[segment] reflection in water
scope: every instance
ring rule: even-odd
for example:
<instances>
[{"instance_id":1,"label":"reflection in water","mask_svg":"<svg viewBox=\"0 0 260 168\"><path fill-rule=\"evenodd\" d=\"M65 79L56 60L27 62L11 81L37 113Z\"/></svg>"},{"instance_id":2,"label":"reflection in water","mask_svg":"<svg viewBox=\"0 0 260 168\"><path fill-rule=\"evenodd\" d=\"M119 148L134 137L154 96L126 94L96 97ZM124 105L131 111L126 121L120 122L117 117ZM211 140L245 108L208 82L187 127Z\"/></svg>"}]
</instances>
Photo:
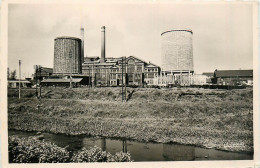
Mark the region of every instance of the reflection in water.
<instances>
[{"instance_id":1,"label":"reflection in water","mask_svg":"<svg viewBox=\"0 0 260 168\"><path fill-rule=\"evenodd\" d=\"M182 145L176 144L169 144L149 143L145 143L133 141L125 140L116 140L112 139L98 138L82 136L70 136L61 134L57 134L43 133L45 141L53 142L59 146L63 147L67 146L69 151L77 151L83 148L83 147L87 148L95 146L95 145L99 147L103 150L114 154L121 151L124 152L130 152L131 156L134 161L180 161L203 160L253 160L253 154L238 153L221 151L213 149L207 149L191 146ZM36 135L36 133L19 131L9 131L9 135L16 135L22 137L26 137Z\"/></svg>"},{"instance_id":2,"label":"reflection in water","mask_svg":"<svg viewBox=\"0 0 260 168\"><path fill-rule=\"evenodd\" d=\"M123 147L122 152L128 153L127 152L127 145L126 140L124 140L122 141Z\"/></svg>"},{"instance_id":3,"label":"reflection in water","mask_svg":"<svg viewBox=\"0 0 260 168\"><path fill-rule=\"evenodd\" d=\"M101 140L101 149L104 151L106 151L106 140L107 139L103 138Z\"/></svg>"},{"instance_id":4,"label":"reflection in water","mask_svg":"<svg viewBox=\"0 0 260 168\"><path fill-rule=\"evenodd\" d=\"M195 148L191 146L186 146L182 145L182 146L175 144L163 144L163 157L168 161L188 161L195 160Z\"/></svg>"}]
</instances>

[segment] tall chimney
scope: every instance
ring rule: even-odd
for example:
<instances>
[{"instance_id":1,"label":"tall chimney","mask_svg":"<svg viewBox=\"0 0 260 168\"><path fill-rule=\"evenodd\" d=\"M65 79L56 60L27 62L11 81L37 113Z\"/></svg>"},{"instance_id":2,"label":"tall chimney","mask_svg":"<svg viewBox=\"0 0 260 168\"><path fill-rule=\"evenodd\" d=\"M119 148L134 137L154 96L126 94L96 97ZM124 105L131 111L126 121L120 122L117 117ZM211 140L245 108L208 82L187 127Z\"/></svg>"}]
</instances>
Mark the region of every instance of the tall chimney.
<instances>
[{"instance_id":1,"label":"tall chimney","mask_svg":"<svg viewBox=\"0 0 260 168\"><path fill-rule=\"evenodd\" d=\"M105 26L102 26L101 29L101 61L99 62L104 63L105 61Z\"/></svg>"},{"instance_id":2,"label":"tall chimney","mask_svg":"<svg viewBox=\"0 0 260 168\"><path fill-rule=\"evenodd\" d=\"M80 30L81 38L81 64L85 63L84 62L84 29L82 26Z\"/></svg>"}]
</instances>

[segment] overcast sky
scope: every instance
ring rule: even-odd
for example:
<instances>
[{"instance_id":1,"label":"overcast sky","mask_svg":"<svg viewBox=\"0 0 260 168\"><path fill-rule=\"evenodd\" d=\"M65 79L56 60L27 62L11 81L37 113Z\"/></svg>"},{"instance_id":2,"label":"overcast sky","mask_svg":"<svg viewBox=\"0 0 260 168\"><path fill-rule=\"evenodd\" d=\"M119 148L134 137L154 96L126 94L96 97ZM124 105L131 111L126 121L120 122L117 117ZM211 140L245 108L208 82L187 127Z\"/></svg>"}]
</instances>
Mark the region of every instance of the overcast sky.
<instances>
[{"instance_id":1,"label":"overcast sky","mask_svg":"<svg viewBox=\"0 0 260 168\"><path fill-rule=\"evenodd\" d=\"M245 3L219 4L213 3L203 4L195 3L191 4L183 3L154 3L116 4L93 4L65 5L60 4L56 5L52 4L9 4L8 22L8 65L11 70L18 69L18 59L22 60L22 74L27 76L33 73L33 65L37 64L47 67L53 67L54 45L54 38L60 36L67 36L80 37L80 26L83 25L85 29L85 56L100 56L101 50L101 26L106 26L106 57L117 57L133 55L146 61L150 61L161 66L161 33L168 30L183 28L192 29L193 33L193 47L194 69L196 73L208 72L212 72L216 69L253 69L252 16L252 4Z\"/></svg>"}]
</instances>

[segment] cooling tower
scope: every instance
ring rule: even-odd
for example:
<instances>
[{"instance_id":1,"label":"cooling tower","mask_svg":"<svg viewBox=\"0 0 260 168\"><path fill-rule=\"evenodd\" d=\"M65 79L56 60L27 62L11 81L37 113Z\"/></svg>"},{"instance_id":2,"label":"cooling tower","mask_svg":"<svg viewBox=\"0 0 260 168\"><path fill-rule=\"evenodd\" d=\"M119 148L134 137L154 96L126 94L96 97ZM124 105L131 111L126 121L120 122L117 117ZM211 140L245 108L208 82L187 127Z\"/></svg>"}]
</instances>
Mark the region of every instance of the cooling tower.
<instances>
[{"instance_id":1,"label":"cooling tower","mask_svg":"<svg viewBox=\"0 0 260 168\"><path fill-rule=\"evenodd\" d=\"M162 39L162 51L161 55L162 63L162 67L163 71L194 71L193 66L193 53L192 38L192 34L193 34L191 30L170 30L172 31L167 31L162 33L161 35Z\"/></svg>"},{"instance_id":2,"label":"cooling tower","mask_svg":"<svg viewBox=\"0 0 260 168\"><path fill-rule=\"evenodd\" d=\"M81 74L82 70L81 53L81 39L72 37L56 37L54 43L54 66L53 73L56 74L70 74L68 73L77 74Z\"/></svg>"}]
</instances>

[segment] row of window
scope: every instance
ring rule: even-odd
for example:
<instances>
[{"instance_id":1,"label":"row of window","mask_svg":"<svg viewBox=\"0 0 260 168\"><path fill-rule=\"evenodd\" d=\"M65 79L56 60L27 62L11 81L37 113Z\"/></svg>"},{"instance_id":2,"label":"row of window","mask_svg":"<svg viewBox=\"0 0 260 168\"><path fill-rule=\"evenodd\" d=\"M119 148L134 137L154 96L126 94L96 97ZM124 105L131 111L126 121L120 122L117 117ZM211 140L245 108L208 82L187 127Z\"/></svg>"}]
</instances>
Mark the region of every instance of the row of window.
<instances>
[{"instance_id":1,"label":"row of window","mask_svg":"<svg viewBox=\"0 0 260 168\"><path fill-rule=\"evenodd\" d=\"M129 65L127 68L127 71L130 72L143 72L143 66L137 65L138 66L133 65ZM87 68L83 70L89 71L87 70L92 70L94 67L95 71L102 71L103 69L103 68L95 68L98 66L93 67L92 66L88 67L85 67ZM158 72L158 68L145 68L144 71L147 72ZM116 68L111 69L105 68L107 69L104 69L104 71L106 70L110 70L110 72L121 72L121 68L114 69Z\"/></svg>"},{"instance_id":2,"label":"row of window","mask_svg":"<svg viewBox=\"0 0 260 168\"><path fill-rule=\"evenodd\" d=\"M158 68L152 68L154 69L148 68L150 69L146 68L145 71L148 72L158 72Z\"/></svg>"}]
</instances>

